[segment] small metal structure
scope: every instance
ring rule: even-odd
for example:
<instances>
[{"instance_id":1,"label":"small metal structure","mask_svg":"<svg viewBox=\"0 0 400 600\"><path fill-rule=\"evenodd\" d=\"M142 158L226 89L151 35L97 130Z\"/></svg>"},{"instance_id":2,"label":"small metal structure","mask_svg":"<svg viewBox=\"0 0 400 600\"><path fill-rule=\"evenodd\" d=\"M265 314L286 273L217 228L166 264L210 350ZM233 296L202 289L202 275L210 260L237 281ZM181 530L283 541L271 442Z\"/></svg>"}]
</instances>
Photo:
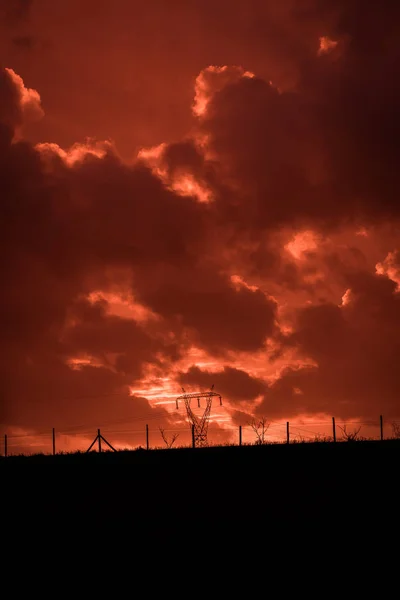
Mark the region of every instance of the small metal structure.
<instances>
[{"instance_id":1,"label":"small metal structure","mask_svg":"<svg viewBox=\"0 0 400 600\"><path fill-rule=\"evenodd\" d=\"M194 433L194 447L206 447L208 443L207 437L209 420L213 398L219 398L220 405L222 405L222 399L221 395L213 391L214 386L213 385L210 391L202 392L186 393L182 387L183 395L176 398L176 408L179 408L178 402L181 400L184 402L189 422ZM198 416L193 412L190 401L195 399L197 399L197 405L199 409L201 406L201 399L206 399L206 404L205 409L202 416Z\"/></svg>"}]
</instances>

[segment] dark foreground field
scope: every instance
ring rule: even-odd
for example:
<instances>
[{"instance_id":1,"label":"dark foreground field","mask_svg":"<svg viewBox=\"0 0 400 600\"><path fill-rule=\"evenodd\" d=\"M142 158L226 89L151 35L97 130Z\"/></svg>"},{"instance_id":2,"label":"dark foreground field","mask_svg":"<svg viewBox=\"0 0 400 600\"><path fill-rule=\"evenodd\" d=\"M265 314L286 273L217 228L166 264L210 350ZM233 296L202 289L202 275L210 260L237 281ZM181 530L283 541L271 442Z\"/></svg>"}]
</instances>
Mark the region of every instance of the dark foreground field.
<instances>
[{"instance_id":1,"label":"dark foreground field","mask_svg":"<svg viewBox=\"0 0 400 600\"><path fill-rule=\"evenodd\" d=\"M101 531L109 527L133 534L144 530L199 536L205 535L210 528L238 528L252 535L261 528L266 534L289 525L294 535L316 526L327 539L350 535L355 530L369 531L386 535L397 525L399 509L398 485L400 461L400 440L389 440L382 442L316 443L304 444L255 446L120 452L2 458L0 462L0 474L5 515L21 524L51 524L55 532L93 527Z\"/></svg>"}]
</instances>

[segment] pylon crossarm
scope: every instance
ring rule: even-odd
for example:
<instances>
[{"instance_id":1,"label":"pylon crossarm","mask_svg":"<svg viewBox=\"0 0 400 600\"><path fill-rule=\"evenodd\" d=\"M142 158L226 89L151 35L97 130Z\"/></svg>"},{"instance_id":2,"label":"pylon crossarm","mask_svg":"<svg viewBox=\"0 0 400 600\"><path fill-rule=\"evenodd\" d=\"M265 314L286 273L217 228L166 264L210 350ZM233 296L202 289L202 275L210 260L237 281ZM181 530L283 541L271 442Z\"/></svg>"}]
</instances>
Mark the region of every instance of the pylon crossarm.
<instances>
[{"instance_id":1,"label":"pylon crossarm","mask_svg":"<svg viewBox=\"0 0 400 600\"><path fill-rule=\"evenodd\" d=\"M184 394L176 398L176 400L187 400L200 398L209 398L216 397L221 398L220 394L210 391L206 391L208 392L197 392Z\"/></svg>"}]
</instances>

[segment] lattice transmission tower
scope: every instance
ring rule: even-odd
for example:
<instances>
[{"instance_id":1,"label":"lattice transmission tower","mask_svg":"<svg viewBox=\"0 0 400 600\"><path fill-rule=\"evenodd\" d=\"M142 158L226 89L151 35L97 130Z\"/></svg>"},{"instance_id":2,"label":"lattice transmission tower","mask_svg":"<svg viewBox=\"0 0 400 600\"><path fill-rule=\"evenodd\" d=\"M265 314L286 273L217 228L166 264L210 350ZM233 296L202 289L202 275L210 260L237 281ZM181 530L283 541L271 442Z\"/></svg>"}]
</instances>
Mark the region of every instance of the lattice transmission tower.
<instances>
[{"instance_id":1,"label":"lattice transmission tower","mask_svg":"<svg viewBox=\"0 0 400 600\"><path fill-rule=\"evenodd\" d=\"M213 385L210 391L202 392L186 393L182 387L183 395L176 398L176 407L178 410L178 401L181 400L184 402L187 413L188 419L194 433L194 447L204 447L208 445L207 434L213 398L219 398L220 405L222 405L222 396L213 391ZM191 405L191 401L197 398L197 405L199 409L201 406L201 399L206 399L206 405L202 416L197 416L193 411Z\"/></svg>"}]
</instances>

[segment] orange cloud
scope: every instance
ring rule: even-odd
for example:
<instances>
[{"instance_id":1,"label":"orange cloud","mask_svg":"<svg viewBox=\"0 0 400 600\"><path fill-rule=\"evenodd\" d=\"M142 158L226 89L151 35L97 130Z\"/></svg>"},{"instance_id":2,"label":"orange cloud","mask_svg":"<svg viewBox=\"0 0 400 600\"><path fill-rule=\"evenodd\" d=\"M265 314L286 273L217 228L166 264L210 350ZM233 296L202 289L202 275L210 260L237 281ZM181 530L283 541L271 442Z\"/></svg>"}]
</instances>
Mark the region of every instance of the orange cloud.
<instances>
[{"instance_id":1,"label":"orange cloud","mask_svg":"<svg viewBox=\"0 0 400 600\"><path fill-rule=\"evenodd\" d=\"M198 117L206 117L208 105L213 95L219 91L228 84L236 82L243 77L251 78L255 75L249 71L245 71L242 67L236 66L217 66L211 65L200 72L196 79L195 86L195 96L192 108L194 114Z\"/></svg>"},{"instance_id":2,"label":"orange cloud","mask_svg":"<svg viewBox=\"0 0 400 600\"><path fill-rule=\"evenodd\" d=\"M290 242L285 245L285 249L296 259L299 260L303 258L305 254L316 250L318 246L318 236L314 232L310 231L305 231L295 234L295 235Z\"/></svg>"},{"instance_id":3,"label":"orange cloud","mask_svg":"<svg viewBox=\"0 0 400 600\"><path fill-rule=\"evenodd\" d=\"M389 252L386 257L382 262L377 263L376 268L376 273L380 275L385 275L391 280L397 284L397 291L400 291L400 253L398 250L394 252Z\"/></svg>"},{"instance_id":4,"label":"orange cloud","mask_svg":"<svg viewBox=\"0 0 400 600\"><path fill-rule=\"evenodd\" d=\"M22 118L24 123L41 119L44 115L44 111L41 105L41 98L39 93L35 89L27 88L24 83L23 80L13 69L5 68L5 71L9 76L14 86L17 93L20 109L22 114Z\"/></svg>"},{"instance_id":5,"label":"orange cloud","mask_svg":"<svg viewBox=\"0 0 400 600\"><path fill-rule=\"evenodd\" d=\"M66 165L71 166L78 162L83 161L86 157L91 156L101 159L105 157L106 154L113 151L113 145L109 142L103 141L101 142L88 140L85 144L76 143L67 150L60 148L57 144L51 143L38 143L35 147L43 157L45 159L51 159L53 155L59 157Z\"/></svg>"},{"instance_id":6,"label":"orange cloud","mask_svg":"<svg viewBox=\"0 0 400 600\"><path fill-rule=\"evenodd\" d=\"M215 439L229 439L238 422L265 415L279 421L333 414L345 419L397 413L399 392L393 356L397 356L399 319L397 281L398 222L398 150L393 128L400 99L394 88L396 56L383 51L390 21L382 15L382 30L366 17L361 26L319 15L306 30L284 10L289 37L275 35L277 54L265 51L258 61L231 54L233 64L246 64L257 76L240 67L207 67L197 78L193 113L186 81L171 91L179 61L167 60L163 78L146 69L154 93L143 108L138 100L130 106L131 120L119 110L121 95L141 86L126 79L119 61L104 76L104 87L79 99L88 106L84 126L76 124L75 87L69 84L71 97L61 93L53 105L45 80L46 117L35 134L51 141L34 143L17 135L31 112L39 114L39 97L9 71L0 71L0 166L2 174L1 239L3 256L7 257L2 271L0 376L4 429L15 428L34 434L55 427L67 435L77 426L83 435L103 424L116 431L115 442L135 444L124 431L149 422L186 429L184 413L174 412L173 401L184 378L193 387L216 382L226 397L226 405L214 413ZM314 51L319 31L326 31L330 41L344 39L343 22L349 23L351 43L341 61L321 60ZM113 136L110 117L99 119L105 106L109 115L112 106L133 160L123 160L115 143L92 141ZM145 109L154 121L156 99L167 129L153 129L147 146L138 125ZM196 65L225 60L224 47L213 46L206 60L195 58ZM269 47L268 18L251 28ZM187 113L173 117L176 106L170 99L182 94ZM364 59L366 42L373 44L374 66ZM60 115L61 107L72 107L68 122ZM72 72L84 87L79 69Z\"/></svg>"},{"instance_id":7,"label":"orange cloud","mask_svg":"<svg viewBox=\"0 0 400 600\"><path fill-rule=\"evenodd\" d=\"M196 198L200 203L208 203L212 201L213 197L212 190L208 188L205 182L197 179L195 174L190 172L190 169L183 167L176 169L169 168L168 161L166 153L170 150L166 144L161 144L152 148L144 148L139 151L137 157L139 161L149 166L154 174L162 181L167 188L179 195Z\"/></svg>"},{"instance_id":8,"label":"orange cloud","mask_svg":"<svg viewBox=\"0 0 400 600\"><path fill-rule=\"evenodd\" d=\"M330 52L336 48L339 42L331 39L327 36L323 36L319 38L319 44L318 55L320 55L325 54Z\"/></svg>"}]
</instances>

